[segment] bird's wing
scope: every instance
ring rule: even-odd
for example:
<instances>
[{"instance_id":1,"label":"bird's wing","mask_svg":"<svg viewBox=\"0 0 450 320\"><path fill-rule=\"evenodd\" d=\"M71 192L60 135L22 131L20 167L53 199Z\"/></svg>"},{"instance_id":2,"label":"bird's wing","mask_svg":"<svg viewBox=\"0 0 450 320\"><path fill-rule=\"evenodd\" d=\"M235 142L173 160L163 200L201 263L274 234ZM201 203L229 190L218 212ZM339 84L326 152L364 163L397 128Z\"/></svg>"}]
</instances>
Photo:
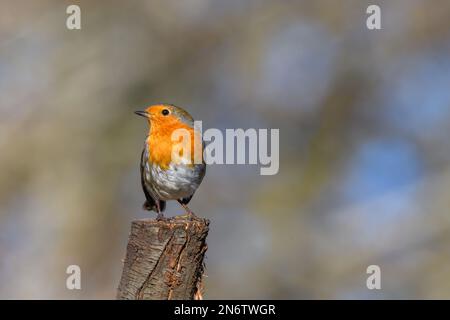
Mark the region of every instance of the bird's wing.
<instances>
[{"instance_id":1,"label":"bird's wing","mask_svg":"<svg viewBox=\"0 0 450 320\"><path fill-rule=\"evenodd\" d=\"M197 165L197 167L200 172L201 180L203 180L204 175L205 177L206 169L206 164L204 163L200 165ZM195 192L193 194L187 197L179 199L179 202L186 205L190 202ZM200 182L201 184L201 181Z\"/></svg>"},{"instance_id":2,"label":"bird's wing","mask_svg":"<svg viewBox=\"0 0 450 320\"><path fill-rule=\"evenodd\" d=\"M148 210L152 210L156 207L156 203L155 198L154 199L147 188L145 180L145 174L146 176L145 170L146 160L144 156L145 152L145 148L144 148L141 155L140 170L141 178L141 182L142 188L146 198L146 202L143 206Z\"/></svg>"}]
</instances>

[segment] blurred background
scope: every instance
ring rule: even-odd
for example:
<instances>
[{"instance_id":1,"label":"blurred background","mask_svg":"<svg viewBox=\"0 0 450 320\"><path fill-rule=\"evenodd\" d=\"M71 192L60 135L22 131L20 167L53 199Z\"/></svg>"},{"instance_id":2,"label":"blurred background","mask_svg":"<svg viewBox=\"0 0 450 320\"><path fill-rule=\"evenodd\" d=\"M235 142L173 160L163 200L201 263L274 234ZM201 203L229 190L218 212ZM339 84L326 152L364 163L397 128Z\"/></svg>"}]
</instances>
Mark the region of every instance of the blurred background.
<instances>
[{"instance_id":1,"label":"blurred background","mask_svg":"<svg viewBox=\"0 0 450 320\"><path fill-rule=\"evenodd\" d=\"M194 212L211 220L206 263L206 298L238 299L367 298L371 299L450 298L450 1L401 0L389 1L332 0L312 1L221 1L217 0L149 1L46 1L0 0L0 299L108 299L116 297L131 220L155 216L140 209L144 199L139 180L139 159L148 124L132 112L159 101L183 106L198 120L203 120L203 128L280 128L280 171L275 176L260 176L257 165L212 165L190 205ZM82 267L81 290L66 290L66 268L73 263ZM66 7L71 4L80 5L82 30L66 29ZM382 30L371 31L366 28L368 4L380 4ZM368 290L366 269L370 264L380 265L382 290ZM168 204L168 216L183 213L178 204Z\"/></svg>"}]
</instances>

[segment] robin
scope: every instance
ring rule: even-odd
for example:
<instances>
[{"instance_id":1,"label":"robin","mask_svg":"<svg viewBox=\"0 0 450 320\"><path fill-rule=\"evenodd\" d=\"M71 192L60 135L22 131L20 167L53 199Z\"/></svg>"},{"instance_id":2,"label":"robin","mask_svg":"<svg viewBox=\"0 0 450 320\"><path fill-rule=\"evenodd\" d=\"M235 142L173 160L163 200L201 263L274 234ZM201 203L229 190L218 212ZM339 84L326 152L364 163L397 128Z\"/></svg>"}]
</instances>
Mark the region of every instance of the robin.
<instances>
[{"instance_id":1,"label":"robin","mask_svg":"<svg viewBox=\"0 0 450 320\"><path fill-rule=\"evenodd\" d=\"M135 111L137 115L145 117L149 124L149 130L141 156L140 170L142 187L146 198L143 207L147 211L157 211L157 220L165 219L163 213L167 200L177 200L185 210L189 218L193 220L196 216L187 206L203 179L206 169L206 165L203 160L203 145L200 132L194 128L194 121L191 115L183 109L169 104L158 104L147 107L144 111ZM178 135L175 133L183 133Z\"/></svg>"}]
</instances>

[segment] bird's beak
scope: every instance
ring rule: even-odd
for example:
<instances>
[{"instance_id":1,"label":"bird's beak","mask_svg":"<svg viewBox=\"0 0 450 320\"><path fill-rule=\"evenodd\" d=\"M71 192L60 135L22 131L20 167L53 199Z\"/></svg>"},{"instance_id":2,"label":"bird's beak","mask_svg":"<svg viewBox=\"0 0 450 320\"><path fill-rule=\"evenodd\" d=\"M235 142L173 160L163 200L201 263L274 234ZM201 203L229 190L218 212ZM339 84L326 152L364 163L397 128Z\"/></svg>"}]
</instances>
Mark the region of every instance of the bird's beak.
<instances>
[{"instance_id":1,"label":"bird's beak","mask_svg":"<svg viewBox=\"0 0 450 320\"><path fill-rule=\"evenodd\" d=\"M135 111L134 113L140 116L147 118L149 117L149 114L145 111Z\"/></svg>"}]
</instances>

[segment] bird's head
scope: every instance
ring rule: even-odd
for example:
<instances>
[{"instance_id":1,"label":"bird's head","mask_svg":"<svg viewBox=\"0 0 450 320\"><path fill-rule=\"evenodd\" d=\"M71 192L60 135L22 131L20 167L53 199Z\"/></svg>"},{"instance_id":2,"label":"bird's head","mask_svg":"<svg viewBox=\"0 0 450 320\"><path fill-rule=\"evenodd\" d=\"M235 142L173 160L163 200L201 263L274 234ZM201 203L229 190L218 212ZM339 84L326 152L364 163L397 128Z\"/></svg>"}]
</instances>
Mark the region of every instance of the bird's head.
<instances>
[{"instance_id":1,"label":"bird's head","mask_svg":"<svg viewBox=\"0 0 450 320\"><path fill-rule=\"evenodd\" d=\"M182 125L186 125L193 128L194 121L191 115L183 109L179 107L173 105L167 104L156 104L148 107L143 111L135 111L135 114L142 116L148 119L149 123L153 126L158 127L160 126L177 127L177 124Z\"/></svg>"},{"instance_id":2,"label":"bird's head","mask_svg":"<svg viewBox=\"0 0 450 320\"><path fill-rule=\"evenodd\" d=\"M167 167L170 162L175 161L180 161L191 165L195 163L202 163L203 159L203 148L201 132L194 127L194 121L191 115L183 109L169 104L156 104L148 107L143 111L135 111L137 115L145 117L148 120L150 127L146 142L152 151L150 155L152 162L157 163L163 167ZM174 150L176 155L178 160L173 160ZM185 132L189 133L188 139L185 139Z\"/></svg>"}]
</instances>

